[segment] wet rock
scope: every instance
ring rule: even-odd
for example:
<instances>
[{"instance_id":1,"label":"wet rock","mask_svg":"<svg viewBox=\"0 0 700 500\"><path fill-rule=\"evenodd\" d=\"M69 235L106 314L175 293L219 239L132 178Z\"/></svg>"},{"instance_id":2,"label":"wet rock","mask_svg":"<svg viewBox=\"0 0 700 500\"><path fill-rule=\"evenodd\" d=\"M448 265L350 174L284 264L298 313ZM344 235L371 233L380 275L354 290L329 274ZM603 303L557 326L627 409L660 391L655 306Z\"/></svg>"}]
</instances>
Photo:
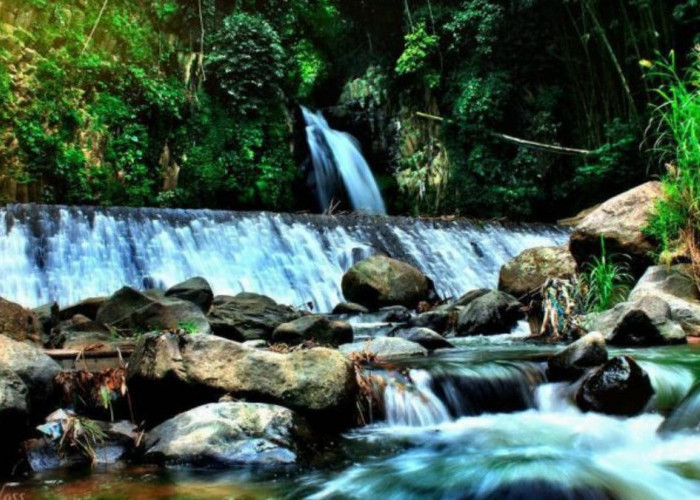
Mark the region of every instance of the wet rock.
<instances>
[{"instance_id":1,"label":"wet rock","mask_svg":"<svg viewBox=\"0 0 700 500\"><path fill-rule=\"evenodd\" d=\"M103 304L110 298L102 296L100 297L94 297L88 298L65 308L61 309L60 314L60 320L63 321L71 319L76 315L82 315L92 320L96 320L98 311Z\"/></svg>"},{"instance_id":2,"label":"wet rock","mask_svg":"<svg viewBox=\"0 0 700 500\"><path fill-rule=\"evenodd\" d=\"M268 345L267 341L260 339L256 340L252 340L243 342L243 345L253 348L260 349L264 349L268 347Z\"/></svg>"},{"instance_id":3,"label":"wet rock","mask_svg":"<svg viewBox=\"0 0 700 500\"><path fill-rule=\"evenodd\" d=\"M369 312L369 309L364 306L360 304L349 302L344 302L336 305L331 313L336 315L345 314L349 315L364 314Z\"/></svg>"},{"instance_id":4,"label":"wet rock","mask_svg":"<svg viewBox=\"0 0 700 500\"><path fill-rule=\"evenodd\" d=\"M60 428L68 428L68 419L79 425L90 428L92 432L98 431L101 437L92 444L91 454L79 447L70 445L71 439L60 434L52 438L46 436L26 441L24 445L27 461L31 469L36 472L54 469L96 465L104 465L113 464L132 455L137 437L136 426L127 421L109 422L85 419L77 419L74 414L59 410L47 418L47 424L41 427L47 428L52 425L56 425L54 432L61 432ZM83 433L82 439L86 439Z\"/></svg>"},{"instance_id":5,"label":"wet rock","mask_svg":"<svg viewBox=\"0 0 700 500\"><path fill-rule=\"evenodd\" d=\"M490 289L483 288L481 289L475 289L470 291L459 297L457 301L453 304L453 308L456 307L465 307L475 300L493 291Z\"/></svg>"},{"instance_id":6,"label":"wet rock","mask_svg":"<svg viewBox=\"0 0 700 500\"><path fill-rule=\"evenodd\" d=\"M283 354L248 347L236 342L210 335L178 335L167 333L159 334L151 333L143 336L130 359L127 376L133 404L153 423L198 405L218 400L224 393L253 402L269 402L282 405L294 410L325 427L341 427L348 424L352 418L352 407L357 388L351 363L336 350L324 348L301 350Z\"/></svg>"},{"instance_id":7,"label":"wet rock","mask_svg":"<svg viewBox=\"0 0 700 500\"><path fill-rule=\"evenodd\" d=\"M57 302L46 304L32 309L32 311L36 316L39 322L41 328L41 332L45 335L48 335L51 329L60 323L60 310Z\"/></svg>"},{"instance_id":8,"label":"wet rock","mask_svg":"<svg viewBox=\"0 0 700 500\"><path fill-rule=\"evenodd\" d=\"M212 305L214 296L210 284L203 277L195 277L189 279L170 288L165 293L165 297L173 297L196 304L205 314L208 313Z\"/></svg>"},{"instance_id":9,"label":"wet rock","mask_svg":"<svg viewBox=\"0 0 700 500\"><path fill-rule=\"evenodd\" d=\"M155 299L128 287L124 287L111 296L99 309L97 315L97 321L121 330L129 330L135 332L140 332L158 330L172 330L180 328L186 328L201 333L207 333L211 331L209 323L199 307L192 303L172 297L166 297Z\"/></svg>"},{"instance_id":10,"label":"wet rock","mask_svg":"<svg viewBox=\"0 0 700 500\"><path fill-rule=\"evenodd\" d=\"M394 329L389 335L393 337L400 338L419 344L429 350L433 350L441 348L453 348L454 346L440 334L428 328L418 327Z\"/></svg>"},{"instance_id":11,"label":"wet rock","mask_svg":"<svg viewBox=\"0 0 700 500\"><path fill-rule=\"evenodd\" d=\"M650 256L657 246L642 230L655 203L662 195L661 183L653 180L623 193L605 202L585 216L571 235L569 248L580 268L595 256L600 256L601 248L601 236L605 241L605 246L607 254L624 254L630 256L633 274L640 276L652 261Z\"/></svg>"},{"instance_id":12,"label":"wet rock","mask_svg":"<svg viewBox=\"0 0 700 500\"><path fill-rule=\"evenodd\" d=\"M107 344L112 340L113 334L112 330L105 325L91 320L87 317L76 313L70 320L63 321L51 330L46 345L52 348L80 349L97 344Z\"/></svg>"},{"instance_id":13,"label":"wet rock","mask_svg":"<svg viewBox=\"0 0 700 500\"><path fill-rule=\"evenodd\" d=\"M576 404L582 410L624 416L632 416L641 412L654 393L649 377L632 358L625 356L619 356L609 360L606 364L590 373L584 380L575 395Z\"/></svg>"},{"instance_id":14,"label":"wet rock","mask_svg":"<svg viewBox=\"0 0 700 500\"><path fill-rule=\"evenodd\" d=\"M686 396L682 400L675 409L671 412L658 429L658 432L664 434L685 431L693 432L697 433L700 429L700 384L696 383Z\"/></svg>"},{"instance_id":15,"label":"wet rock","mask_svg":"<svg viewBox=\"0 0 700 500\"><path fill-rule=\"evenodd\" d=\"M473 300L460 312L455 329L457 336L482 335L509 333L516 324L518 320L523 318L522 305L517 299L505 293L497 291L491 291Z\"/></svg>"},{"instance_id":16,"label":"wet rock","mask_svg":"<svg viewBox=\"0 0 700 500\"><path fill-rule=\"evenodd\" d=\"M402 305L408 308L415 308L420 301L427 300L430 288L428 279L417 269L410 265L400 261L383 256L374 256L357 263L343 275L342 284L343 294L347 300L361 304L373 310L392 305Z\"/></svg>"},{"instance_id":17,"label":"wet rock","mask_svg":"<svg viewBox=\"0 0 700 500\"><path fill-rule=\"evenodd\" d=\"M0 472L7 473L13 464L17 462L19 446L23 438L27 435L29 415L29 405L27 388L21 378L13 372L4 367L0 367L0 430L0 449L4 452L0 453Z\"/></svg>"},{"instance_id":18,"label":"wet rock","mask_svg":"<svg viewBox=\"0 0 700 500\"><path fill-rule=\"evenodd\" d=\"M37 342L41 342L42 325L37 316L33 311L26 309L20 305L10 301L0 298L0 334L19 341L31 340Z\"/></svg>"},{"instance_id":19,"label":"wet rock","mask_svg":"<svg viewBox=\"0 0 700 500\"><path fill-rule=\"evenodd\" d=\"M379 313L384 314L382 321L390 323L403 323L407 322L411 320L412 316L410 312L407 307L401 306L387 306L379 309Z\"/></svg>"},{"instance_id":20,"label":"wet rock","mask_svg":"<svg viewBox=\"0 0 700 500\"><path fill-rule=\"evenodd\" d=\"M214 334L229 339L239 341L263 339L270 340L273 332L279 325L293 321L304 315L300 312L288 306L278 304L271 298L261 295L250 293L241 293L235 296L215 296L211 311L207 317L209 321Z\"/></svg>"},{"instance_id":21,"label":"wet rock","mask_svg":"<svg viewBox=\"0 0 700 500\"><path fill-rule=\"evenodd\" d=\"M316 316L310 315L295 320L291 322L281 324L274 331L272 337L272 343L284 343L290 345L297 345L307 341L312 341L321 346L325 346L336 347L342 344L352 342L353 338L353 330L350 324L344 321L332 321L324 316Z\"/></svg>"},{"instance_id":22,"label":"wet rock","mask_svg":"<svg viewBox=\"0 0 700 500\"><path fill-rule=\"evenodd\" d=\"M548 361L548 377L550 381L573 380L578 379L589 368L604 364L608 359L608 354L605 339L601 333L597 332L591 332L571 344L555 354Z\"/></svg>"},{"instance_id":23,"label":"wet rock","mask_svg":"<svg viewBox=\"0 0 700 500\"><path fill-rule=\"evenodd\" d=\"M449 330L457 322L457 313L453 311L439 310L436 310L422 313L415 317L411 318L408 322L409 326L430 329L440 334L443 334Z\"/></svg>"},{"instance_id":24,"label":"wet rock","mask_svg":"<svg viewBox=\"0 0 700 500\"><path fill-rule=\"evenodd\" d=\"M392 337L379 337L366 341L341 345L339 351L347 356L356 355L363 356L367 355L382 360L428 354L428 350L419 344L402 338Z\"/></svg>"},{"instance_id":25,"label":"wet rock","mask_svg":"<svg viewBox=\"0 0 700 500\"><path fill-rule=\"evenodd\" d=\"M218 466L252 465L261 466L272 466L296 463L300 449L311 434L305 422L292 411L284 407L268 404L237 402L223 402L204 405L180 414L149 431L145 441L147 459L156 461Z\"/></svg>"},{"instance_id":26,"label":"wet rock","mask_svg":"<svg viewBox=\"0 0 700 500\"><path fill-rule=\"evenodd\" d=\"M38 415L47 410L52 404L56 395L54 384L54 379L61 369L59 365L41 350L28 343L15 341L0 334L0 369L9 370L18 376L27 387L29 398L29 410L32 415Z\"/></svg>"},{"instance_id":27,"label":"wet rock","mask_svg":"<svg viewBox=\"0 0 700 500\"><path fill-rule=\"evenodd\" d=\"M556 246L554 247L539 247L526 250L505 264L500 271L498 289L522 300L526 301L539 295L540 290L548 278L568 279L576 274L576 263L567 246Z\"/></svg>"},{"instance_id":28,"label":"wet rock","mask_svg":"<svg viewBox=\"0 0 700 500\"><path fill-rule=\"evenodd\" d=\"M647 346L686 343L686 335L680 325L672 320L670 307L664 300L653 296L645 296L635 302L627 303L613 329L609 339L610 345L631 346Z\"/></svg>"},{"instance_id":29,"label":"wet rock","mask_svg":"<svg viewBox=\"0 0 700 500\"><path fill-rule=\"evenodd\" d=\"M694 279L691 266L687 264L679 264L672 266L653 266L649 267L630 293L629 300L634 301L650 296L658 297L663 300L669 305L671 312L671 319L679 324L688 335L700 336L700 293Z\"/></svg>"}]
</instances>

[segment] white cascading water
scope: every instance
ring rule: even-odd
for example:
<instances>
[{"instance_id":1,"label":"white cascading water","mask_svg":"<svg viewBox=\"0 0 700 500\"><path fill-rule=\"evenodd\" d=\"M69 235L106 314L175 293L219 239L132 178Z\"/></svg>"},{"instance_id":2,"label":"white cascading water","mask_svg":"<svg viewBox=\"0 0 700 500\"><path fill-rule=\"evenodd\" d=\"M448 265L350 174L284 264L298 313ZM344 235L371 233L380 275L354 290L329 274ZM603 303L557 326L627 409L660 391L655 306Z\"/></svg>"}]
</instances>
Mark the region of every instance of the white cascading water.
<instances>
[{"instance_id":1,"label":"white cascading water","mask_svg":"<svg viewBox=\"0 0 700 500\"><path fill-rule=\"evenodd\" d=\"M568 235L564 229L550 226L505 226L491 223L479 225L464 221L435 221L418 219L221 212L206 210L173 210L12 205L0 210L0 296L30 307L55 301L64 306L88 297L110 294L125 285L141 288L154 286L165 288L194 276L206 277L216 294L233 294L244 291L266 294L281 303L302 307L311 301L314 311L327 312L343 300L340 285L343 274L357 261L380 252L411 262L435 281L437 291L444 297L457 296L477 287L496 287L501 264L528 247L562 244Z\"/></svg>"},{"instance_id":2,"label":"white cascading water","mask_svg":"<svg viewBox=\"0 0 700 500\"><path fill-rule=\"evenodd\" d=\"M314 170L314 178L321 208L325 211L331 206L342 184L354 211L370 214L386 214L385 206L378 187L370 169L360 150L358 143L351 135L330 128L321 112L314 113L302 107L303 116L306 123L306 133Z\"/></svg>"}]
</instances>

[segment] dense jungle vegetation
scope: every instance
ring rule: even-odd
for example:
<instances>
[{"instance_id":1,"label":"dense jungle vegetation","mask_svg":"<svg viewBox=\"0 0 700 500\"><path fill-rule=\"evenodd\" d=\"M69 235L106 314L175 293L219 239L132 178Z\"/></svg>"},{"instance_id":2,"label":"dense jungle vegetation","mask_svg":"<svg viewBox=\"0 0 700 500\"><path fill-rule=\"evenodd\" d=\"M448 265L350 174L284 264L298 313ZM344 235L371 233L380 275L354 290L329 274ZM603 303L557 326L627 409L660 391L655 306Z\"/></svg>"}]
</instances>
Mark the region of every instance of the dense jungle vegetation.
<instances>
[{"instance_id":1,"label":"dense jungle vegetation","mask_svg":"<svg viewBox=\"0 0 700 500\"><path fill-rule=\"evenodd\" d=\"M325 0L0 0L0 201L289 210L313 209L302 166L305 155L298 105L329 109L330 121L360 136L392 213L441 214L545 220L567 216L647 179L662 176L677 143L669 134L666 88L686 89L695 107L686 112L700 118L693 82L685 79L685 70L700 67L692 50L699 24L700 4L697 0L393 0L384 2ZM676 239L683 223L661 215L650 230ZM568 151L524 145L516 139L575 149ZM698 157L680 157L681 166L695 162Z\"/></svg>"}]
</instances>

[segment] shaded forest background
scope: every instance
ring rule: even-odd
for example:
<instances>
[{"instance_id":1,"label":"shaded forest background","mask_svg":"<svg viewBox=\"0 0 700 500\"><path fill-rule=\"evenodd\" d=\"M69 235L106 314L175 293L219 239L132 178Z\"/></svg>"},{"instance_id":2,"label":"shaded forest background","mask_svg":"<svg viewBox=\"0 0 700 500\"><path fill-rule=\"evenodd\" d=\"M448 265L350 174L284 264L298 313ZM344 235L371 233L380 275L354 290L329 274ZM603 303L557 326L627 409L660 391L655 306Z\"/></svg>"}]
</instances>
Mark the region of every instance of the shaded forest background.
<instances>
[{"instance_id":1,"label":"shaded forest background","mask_svg":"<svg viewBox=\"0 0 700 500\"><path fill-rule=\"evenodd\" d=\"M331 124L358 136L379 180L391 213L496 217L544 221L564 217L663 172L649 137L658 83L644 67L674 51L680 67L689 64L700 15L698 0L388 0L274 0L263 2L243 0L0 0L0 202L27 202L285 210L314 210L304 169L306 154L298 105L324 109ZM520 145L505 136L586 150L588 154L562 154Z\"/></svg>"}]
</instances>

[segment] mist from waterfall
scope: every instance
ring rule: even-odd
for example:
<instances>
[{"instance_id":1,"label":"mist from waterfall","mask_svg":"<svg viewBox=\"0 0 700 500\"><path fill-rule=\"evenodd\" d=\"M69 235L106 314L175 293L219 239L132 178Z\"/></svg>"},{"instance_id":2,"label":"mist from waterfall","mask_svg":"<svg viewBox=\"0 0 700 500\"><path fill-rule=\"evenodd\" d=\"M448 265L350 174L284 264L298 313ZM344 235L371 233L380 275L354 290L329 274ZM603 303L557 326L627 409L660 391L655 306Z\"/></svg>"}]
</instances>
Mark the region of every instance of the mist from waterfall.
<instances>
[{"instance_id":1,"label":"mist from waterfall","mask_svg":"<svg viewBox=\"0 0 700 500\"><path fill-rule=\"evenodd\" d=\"M354 210L368 214L386 214L385 205L370 168L360 150L358 142L349 134L332 129L320 111L314 113L302 106L302 110L306 125L306 131L314 172L314 179L321 209L327 211L343 187Z\"/></svg>"}]
</instances>

